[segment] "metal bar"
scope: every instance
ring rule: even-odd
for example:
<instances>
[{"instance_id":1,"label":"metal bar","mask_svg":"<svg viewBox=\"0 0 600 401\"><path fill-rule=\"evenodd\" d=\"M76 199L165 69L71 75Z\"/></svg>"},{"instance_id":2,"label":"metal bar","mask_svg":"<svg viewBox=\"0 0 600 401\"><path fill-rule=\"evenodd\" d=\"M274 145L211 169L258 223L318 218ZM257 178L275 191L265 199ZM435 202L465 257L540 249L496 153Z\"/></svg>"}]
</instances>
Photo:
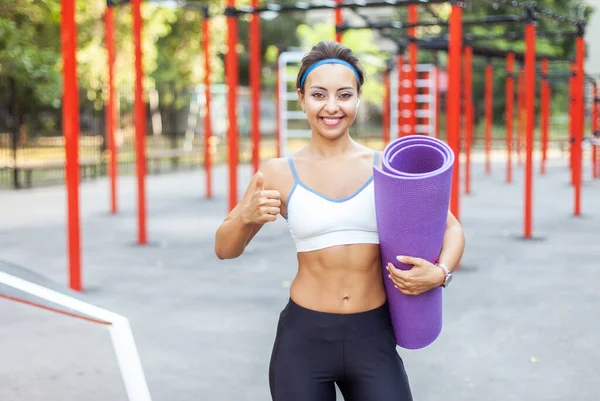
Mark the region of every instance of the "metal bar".
<instances>
[{"instance_id":1,"label":"metal bar","mask_svg":"<svg viewBox=\"0 0 600 401\"><path fill-rule=\"evenodd\" d=\"M506 85L505 103L506 127L506 148L507 154L506 177L506 183L512 183L512 165L514 118L514 83L515 79L514 70L514 66L515 56L512 52L507 55L506 62L507 77L505 85Z\"/></svg>"},{"instance_id":2,"label":"metal bar","mask_svg":"<svg viewBox=\"0 0 600 401\"><path fill-rule=\"evenodd\" d=\"M403 70L404 62L404 54L398 54L396 58L397 72L397 80L398 84L397 89L398 90L397 95L398 102L397 103L397 115L398 137L402 137L405 136L403 129L405 120L404 113L405 105L402 100L403 94L403 87L402 82L404 78L404 68Z\"/></svg>"},{"instance_id":3,"label":"metal bar","mask_svg":"<svg viewBox=\"0 0 600 401\"><path fill-rule=\"evenodd\" d=\"M524 83L525 90L526 128L526 149L525 172L525 205L524 238L531 238L533 227L532 220L533 204L532 200L533 188L533 150L535 119L535 97L536 45L536 26L533 19L525 26L526 46L525 69Z\"/></svg>"},{"instance_id":4,"label":"metal bar","mask_svg":"<svg viewBox=\"0 0 600 401\"><path fill-rule=\"evenodd\" d=\"M493 117L493 67L491 63L488 63L485 68L485 119L485 171L487 175L491 175L491 152Z\"/></svg>"},{"instance_id":5,"label":"metal bar","mask_svg":"<svg viewBox=\"0 0 600 401\"><path fill-rule=\"evenodd\" d=\"M440 78L441 74L438 57L437 53L434 55L435 59L435 89L436 87L435 96L435 137L439 139L440 137L440 128L441 124L440 117L441 112L440 99L440 83L441 79Z\"/></svg>"},{"instance_id":6,"label":"metal bar","mask_svg":"<svg viewBox=\"0 0 600 401\"><path fill-rule=\"evenodd\" d=\"M388 0L388 1L348 3L337 3L332 1L322 4L311 4L304 2L299 2L289 5L283 5L272 3L265 4L261 7L250 7L246 6L237 8L233 7L227 7L230 13L239 14L245 14L271 12L284 13L302 11L343 9L345 8L356 9L361 8L365 9L370 8L403 7L407 7L411 5L438 4L450 3L452 0L428 0L425 2L421 0Z\"/></svg>"},{"instance_id":7,"label":"metal bar","mask_svg":"<svg viewBox=\"0 0 600 401\"><path fill-rule=\"evenodd\" d=\"M388 67L385 72L383 78L383 87L384 91L383 108L382 115L383 123L382 138L384 148L390 141L390 102L391 98L390 93L390 79L391 71Z\"/></svg>"},{"instance_id":8,"label":"metal bar","mask_svg":"<svg viewBox=\"0 0 600 401\"><path fill-rule=\"evenodd\" d=\"M473 50L473 55L476 56L491 58L505 59L509 53L513 52L515 56L515 60L523 62L525 58L525 53L515 52L508 50L499 49L488 47L478 46L470 44ZM434 38L422 38L416 41L421 49L426 50L448 51L448 41L444 39ZM555 56L539 53L535 55L538 60L545 59L552 61L565 61L570 59L562 56Z\"/></svg>"},{"instance_id":9,"label":"metal bar","mask_svg":"<svg viewBox=\"0 0 600 401\"><path fill-rule=\"evenodd\" d=\"M340 7L336 7L334 13L335 22L336 26L344 24L343 23L342 14L342 10ZM336 29L335 38L336 42L340 43L342 42L342 38L343 32ZM339 5L343 3L343 0L336 0L336 4Z\"/></svg>"},{"instance_id":10,"label":"metal bar","mask_svg":"<svg viewBox=\"0 0 600 401\"><path fill-rule=\"evenodd\" d=\"M408 109L410 112L410 116L408 120L411 132L414 133L417 125L418 120L416 114L418 107L416 97L418 92L417 85L417 81L418 75L416 69L418 61L418 46L414 41L416 33L415 28L409 28L408 33L409 38L408 51L409 64L410 68L408 75L408 79L410 83L410 86L407 92L410 97L410 101ZM418 24L418 8L415 4L408 7L408 20L410 25Z\"/></svg>"},{"instance_id":11,"label":"metal bar","mask_svg":"<svg viewBox=\"0 0 600 401\"><path fill-rule=\"evenodd\" d=\"M210 76L211 72L210 59L210 20L207 9L202 22L202 39L204 58L204 62L205 74L204 78L205 92L205 106L204 129L204 166L206 179L205 182L205 197L208 199L212 199L212 162L211 145L212 129L211 106L211 83Z\"/></svg>"},{"instance_id":12,"label":"metal bar","mask_svg":"<svg viewBox=\"0 0 600 401\"><path fill-rule=\"evenodd\" d=\"M591 124L592 134L592 138L595 138L598 131L598 86L594 80L593 87L592 112L591 115L592 120ZM592 178L595 179L600 176L599 168L598 153L597 149L599 145L592 143Z\"/></svg>"},{"instance_id":13,"label":"metal bar","mask_svg":"<svg viewBox=\"0 0 600 401\"><path fill-rule=\"evenodd\" d=\"M226 64L227 101L228 126L227 133L229 181L229 192L228 207L230 212L236 206L238 198L237 194L238 190L237 179L238 159L239 155L238 144L237 99L237 90L239 69L238 64L238 56L236 50L238 42L238 21L235 15L229 13L226 18L227 22L227 32L228 48L225 58ZM227 5L230 9L235 6L235 0L227 0Z\"/></svg>"},{"instance_id":14,"label":"metal bar","mask_svg":"<svg viewBox=\"0 0 600 401\"><path fill-rule=\"evenodd\" d=\"M471 153L473 138L473 119L474 115L473 98L472 72L473 66L472 58L473 56L471 46L465 45L464 48L464 93L465 91L464 98L465 102L464 106L465 114L465 151L466 155L465 166L465 194L471 194Z\"/></svg>"},{"instance_id":15,"label":"metal bar","mask_svg":"<svg viewBox=\"0 0 600 401\"><path fill-rule=\"evenodd\" d=\"M146 117L145 106L143 96L143 69L142 60L143 56L142 51L142 29L143 21L141 13L141 0L131 0L132 4L132 9L135 64L135 97L134 101L136 150L136 167L138 198L138 242L141 246L147 243L146 216L146 192L145 188L146 168Z\"/></svg>"},{"instance_id":16,"label":"metal bar","mask_svg":"<svg viewBox=\"0 0 600 401\"><path fill-rule=\"evenodd\" d=\"M275 137L277 157L282 157L283 152L282 151L281 131L282 129L282 114L281 109L282 107L288 99L284 81L280 76L281 74L280 59L279 55L275 64L275 75L276 115L275 117L276 121L276 128Z\"/></svg>"},{"instance_id":17,"label":"metal bar","mask_svg":"<svg viewBox=\"0 0 600 401\"><path fill-rule=\"evenodd\" d=\"M511 0L490 0L491 2L498 3L511 7L516 8L527 10L533 14L531 15L535 18L542 16L553 20L557 22L564 22L573 25L577 25L581 23L581 21L573 18L563 16L556 13L551 10L547 9L539 9L536 3L528 2L522 2Z\"/></svg>"},{"instance_id":18,"label":"metal bar","mask_svg":"<svg viewBox=\"0 0 600 401\"><path fill-rule=\"evenodd\" d=\"M114 9L110 7L105 10L105 40L107 52L108 90L108 97L105 114L106 116L106 134L109 159L108 168L109 166L110 194L110 210L112 214L117 214L117 173L118 175L117 149L115 137L115 119L116 115L115 111L115 90L114 67L116 54L115 47L115 38Z\"/></svg>"},{"instance_id":19,"label":"metal bar","mask_svg":"<svg viewBox=\"0 0 600 401\"><path fill-rule=\"evenodd\" d=\"M62 75L64 88L62 113L63 123L63 134L65 142L66 165L67 209L68 243L69 281L70 288L76 291L82 291L80 231L79 192L79 157L78 152L79 144L79 108L76 53L77 45L77 28L75 20L75 0L61 0L61 52L63 63Z\"/></svg>"},{"instance_id":20,"label":"metal bar","mask_svg":"<svg viewBox=\"0 0 600 401\"><path fill-rule=\"evenodd\" d=\"M574 162L574 155L573 157L574 149L575 135L576 127L575 129L576 119L574 118L575 112L574 106L575 104L575 86L576 66L574 62L571 62L569 66L570 71L569 82L569 149L569 162L571 177L570 183L574 186L574 170L573 166Z\"/></svg>"},{"instance_id":21,"label":"metal bar","mask_svg":"<svg viewBox=\"0 0 600 401\"><path fill-rule=\"evenodd\" d=\"M260 161L260 108L261 86L261 23L259 15L254 14L250 16L249 36L250 64L249 68L251 95L251 127L252 149L252 161L253 173L258 173ZM259 0L252 0L252 5L256 7L259 5Z\"/></svg>"},{"instance_id":22,"label":"metal bar","mask_svg":"<svg viewBox=\"0 0 600 401\"><path fill-rule=\"evenodd\" d=\"M585 70L584 72L585 42L582 34L576 41L576 76L575 80L576 84L575 97L575 117L577 120L575 135L574 154L575 158L574 165L574 172L575 176L574 187L574 216L581 216L582 170L582 147L584 131L584 123L585 105L584 98L585 94L584 85Z\"/></svg>"},{"instance_id":23,"label":"metal bar","mask_svg":"<svg viewBox=\"0 0 600 401\"><path fill-rule=\"evenodd\" d=\"M464 39L468 41L502 40L512 40L510 41L524 40L524 33L518 32L505 32L507 33L493 34L465 34ZM574 37L578 35L577 31L541 31L536 33L536 38L551 38Z\"/></svg>"},{"instance_id":24,"label":"metal bar","mask_svg":"<svg viewBox=\"0 0 600 401\"><path fill-rule=\"evenodd\" d=\"M364 25L353 25L345 24L337 25L336 28L340 30L374 29L406 29L411 30L418 27L432 27L434 26L445 27L449 26L450 22L446 20L420 21L417 21L409 19L410 23L403 23L400 21L368 22ZM525 22L523 17L515 15L504 15L502 16L490 16L482 18L467 20L463 20L463 26L477 26L495 24L506 24L518 22Z\"/></svg>"},{"instance_id":25,"label":"metal bar","mask_svg":"<svg viewBox=\"0 0 600 401\"><path fill-rule=\"evenodd\" d=\"M549 91L548 74L549 66L548 60L544 59L541 65L542 78L541 85L541 121L540 121L542 141L541 169L540 174L545 176L549 133Z\"/></svg>"},{"instance_id":26,"label":"metal bar","mask_svg":"<svg viewBox=\"0 0 600 401\"><path fill-rule=\"evenodd\" d=\"M453 170L453 176L450 205L450 209L455 218L460 221L460 156L460 121L461 87L461 67L462 45L462 17L463 11L460 5L453 4L450 18L450 39L448 47L449 51L448 67L447 114L447 142L453 151L455 155Z\"/></svg>"}]
</instances>

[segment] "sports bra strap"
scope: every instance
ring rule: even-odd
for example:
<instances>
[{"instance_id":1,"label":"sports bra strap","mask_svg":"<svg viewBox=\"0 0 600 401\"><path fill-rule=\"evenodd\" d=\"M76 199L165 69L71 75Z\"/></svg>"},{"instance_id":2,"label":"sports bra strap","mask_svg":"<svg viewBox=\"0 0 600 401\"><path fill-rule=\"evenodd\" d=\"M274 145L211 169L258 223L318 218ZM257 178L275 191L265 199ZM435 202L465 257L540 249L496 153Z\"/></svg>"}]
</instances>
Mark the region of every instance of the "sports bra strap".
<instances>
[{"instance_id":1,"label":"sports bra strap","mask_svg":"<svg viewBox=\"0 0 600 401\"><path fill-rule=\"evenodd\" d=\"M287 156L288 161L290 168L292 174L295 182L298 181L298 175L294 164L291 156Z\"/></svg>"},{"instance_id":2,"label":"sports bra strap","mask_svg":"<svg viewBox=\"0 0 600 401\"><path fill-rule=\"evenodd\" d=\"M379 151L375 151L374 161L374 165L377 166L379 165L379 157L380 153Z\"/></svg>"}]
</instances>

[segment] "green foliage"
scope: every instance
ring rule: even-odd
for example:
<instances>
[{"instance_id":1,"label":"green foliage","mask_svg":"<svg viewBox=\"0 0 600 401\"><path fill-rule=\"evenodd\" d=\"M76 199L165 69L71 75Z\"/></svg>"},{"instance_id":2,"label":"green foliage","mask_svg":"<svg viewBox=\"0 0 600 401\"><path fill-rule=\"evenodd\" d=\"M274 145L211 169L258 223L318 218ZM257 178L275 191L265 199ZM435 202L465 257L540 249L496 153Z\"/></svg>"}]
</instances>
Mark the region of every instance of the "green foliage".
<instances>
[{"instance_id":1,"label":"green foliage","mask_svg":"<svg viewBox=\"0 0 600 401\"><path fill-rule=\"evenodd\" d=\"M37 107L59 107L62 90L60 47L60 0L0 0L0 83L10 78L15 80L21 109ZM205 73L201 31L202 17L201 11L182 8L182 2L155 1L142 3L143 25L142 41L147 89L156 88L167 83L175 88L189 88L203 81ZM91 101L100 109L105 99L107 77L104 20L107 0L77 0L78 62L79 85L84 93L81 101ZM335 34L333 24L304 25L304 12L280 15L272 20L261 19L261 50L264 86L270 86L273 82L272 69L279 51L297 47L307 50L318 41L333 39ZM383 92L380 75L386 60L394 56L380 51L375 35L366 31L349 31L344 34L343 42L359 54L368 76L363 95L366 100L379 103ZM132 96L134 77L134 56L131 23L131 8L127 3L115 7L116 69L117 84L123 93ZM223 15L224 2L220 0L196 0L192 3L208 5L213 16L210 21L211 39L210 50L211 82L223 82L227 34L226 19ZM239 19L239 29L240 84L245 85L248 81L249 48L248 15ZM484 15L517 14L523 11L506 6L495 7L491 1L469 1L465 18ZM537 50L549 55L571 57L574 50L574 39L538 39ZM579 0L539 0L538 5L572 17L576 16ZM495 82L496 119L501 121L504 102L502 86L505 75L502 61L498 61ZM450 7L446 4L421 7L421 19L431 19L434 15L444 19L449 16ZM523 32L522 23L508 26L492 26L465 28L465 32L488 33L509 31ZM497 40L480 43L493 48L523 50L523 43ZM572 29L572 27L542 18L537 28L542 31ZM483 95L483 70L476 70L474 76L475 99L481 99ZM417 30L419 36L434 36L445 32L442 28L428 27ZM390 19L406 20L406 8L400 8L390 12ZM423 62L433 61L432 53L422 51L419 58ZM557 99L564 87L564 83L556 82ZM445 64L446 53L440 52L440 63ZM594 9L588 7L585 14L588 20ZM251 0L242 0L237 5L247 5ZM7 97L7 91L2 91L0 97ZM295 2L286 0L280 3Z\"/></svg>"},{"instance_id":2,"label":"green foliage","mask_svg":"<svg viewBox=\"0 0 600 401\"><path fill-rule=\"evenodd\" d=\"M58 30L60 24L58 2L50 2L46 3L33 0L21 0L12 4L4 0L0 6L0 76L3 82L7 82L7 78L12 78L15 82L17 99L23 107L27 106L31 107L38 104L58 106L57 101L60 97L61 91L61 78L58 66L60 49L59 44L52 41L53 33ZM10 96L7 91L2 95Z\"/></svg>"}]
</instances>

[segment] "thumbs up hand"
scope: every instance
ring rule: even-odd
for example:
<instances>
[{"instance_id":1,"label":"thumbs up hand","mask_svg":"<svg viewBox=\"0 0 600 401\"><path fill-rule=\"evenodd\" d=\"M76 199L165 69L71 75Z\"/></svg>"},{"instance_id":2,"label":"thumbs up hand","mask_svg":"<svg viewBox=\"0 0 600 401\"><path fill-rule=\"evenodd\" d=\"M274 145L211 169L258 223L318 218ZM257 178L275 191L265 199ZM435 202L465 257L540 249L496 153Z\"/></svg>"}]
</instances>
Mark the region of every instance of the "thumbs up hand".
<instances>
[{"instance_id":1,"label":"thumbs up hand","mask_svg":"<svg viewBox=\"0 0 600 401\"><path fill-rule=\"evenodd\" d=\"M250 202L244 209L242 213L243 221L248 224L262 224L276 220L277 216L280 212L281 198L279 191L275 190L264 190L264 175L260 172L258 172L255 177L255 187Z\"/></svg>"}]
</instances>

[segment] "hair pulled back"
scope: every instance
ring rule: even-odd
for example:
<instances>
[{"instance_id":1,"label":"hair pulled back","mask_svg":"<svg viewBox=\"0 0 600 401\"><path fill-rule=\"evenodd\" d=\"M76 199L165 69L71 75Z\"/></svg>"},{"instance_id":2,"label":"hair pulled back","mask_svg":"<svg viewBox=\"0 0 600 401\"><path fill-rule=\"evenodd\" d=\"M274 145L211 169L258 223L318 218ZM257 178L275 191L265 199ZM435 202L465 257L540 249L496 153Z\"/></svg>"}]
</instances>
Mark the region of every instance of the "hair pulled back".
<instances>
[{"instance_id":1,"label":"hair pulled back","mask_svg":"<svg viewBox=\"0 0 600 401\"><path fill-rule=\"evenodd\" d=\"M319 61L332 58L343 60L353 66L358 74L359 78L357 88L359 93L364 82L365 74L356 55L347 47L337 42L329 41L327 42L321 42L314 46L313 47L310 52L303 57L300 68L297 75L296 86L301 91L299 92L304 93L304 89L301 85L302 77L308 68Z\"/></svg>"}]
</instances>

